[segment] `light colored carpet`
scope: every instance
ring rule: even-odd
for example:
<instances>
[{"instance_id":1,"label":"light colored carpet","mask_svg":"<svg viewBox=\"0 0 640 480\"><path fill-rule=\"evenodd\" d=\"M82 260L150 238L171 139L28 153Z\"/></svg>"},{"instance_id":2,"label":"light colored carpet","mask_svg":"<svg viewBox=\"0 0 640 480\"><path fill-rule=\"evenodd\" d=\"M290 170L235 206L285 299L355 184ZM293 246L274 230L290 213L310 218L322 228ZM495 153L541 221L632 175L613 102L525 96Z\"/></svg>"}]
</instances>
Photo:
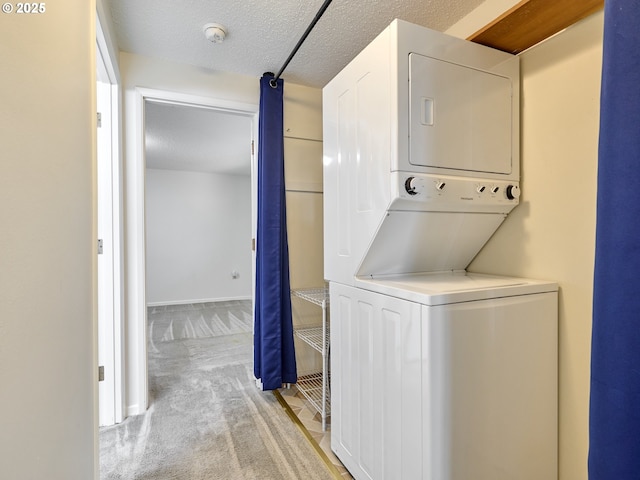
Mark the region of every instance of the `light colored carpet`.
<instances>
[{"instance_id":1,"label":"light colored carpet","mask_svg":"<svg viewBox=\"0 0 640 480\"><path fill-rule=\"evenodd\" d=\"M253 320L252 304L250 300L235 300L231 301L213 302L195 304L158 306L148 307L148 325L149 347L153 349L157 342L161 342L179 339L194 338L202 338L246 332L252 332Z\"/></svg>"},{"instance_id":2,"label":"light colored carpet","mask_svg":"<svg viewBox=\"0 0 640 480\"><path fill-rule=\"evenodd\" d=\"M150 407L145 414L129 418L120 425L102 428L100 434L101 479L143 480L152 479L180 480L329 479L334 478L300 431L292 422L271 392L261 392L256 388L252 373L252 333L236 333L229 335L218 335L201 338L155 339L149 353Z\"/></svg>"}]
</instances>

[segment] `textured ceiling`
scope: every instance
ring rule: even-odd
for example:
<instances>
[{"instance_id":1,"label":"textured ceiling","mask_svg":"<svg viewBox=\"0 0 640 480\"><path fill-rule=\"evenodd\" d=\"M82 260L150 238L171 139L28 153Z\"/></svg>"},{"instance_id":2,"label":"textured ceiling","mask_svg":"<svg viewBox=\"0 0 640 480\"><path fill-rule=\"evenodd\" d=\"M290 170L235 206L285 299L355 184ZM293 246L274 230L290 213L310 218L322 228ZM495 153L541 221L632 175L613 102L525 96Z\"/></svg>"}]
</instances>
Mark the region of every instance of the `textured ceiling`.
<instances>
[{"instance_id":1,"label":"textured ceiling","mask_svg":"<svg viewBox=\"0 0 640 480\"><path fill-rule=\"evenodd\" d=\"M266 71L277 72L288 56L323 3L318 0L106 0L110 6L120 50L221 71L244 74L259 77ZM484 0L334 0L283 74L285 81L321 88L396 17L441 31L445 30L480 4ZM212 44L205 37L201 28L209 22L224 24L229 31L223 44Z\"/></svg>"},{"instance_id":2,"label":"textured ceiling","mask_svg":"<svg viewBox=\"0 0 640 480\"><path fill-rule=\"evenodd\" d=\"M104 0L111 11L119 50L210 69L259 77L266 71L277 73L322 5L322 0ZM484 0L334 0L282 75L286 82L321 88L396 17L401 19L443 31L481 4ZM198 171L249 175L250 171L249 143L251 136L249 119L200 108L161 104L147 104L145 112L146 163L151 168ZM206 39L202 31L204 24L213 22L227 26L228 34L223 44L213 44Z\"/></svg>"},{"instance_id":3,"label":"textured ceiling","mask_svg":"<svg viewBox=\"0 0 640 480\"><path fill-rule=\"evenodd\" d=\"M189 106L145 102L145 158L147 168L239 175L250 175L252 123L250 117L212 109Z\"/></svg>"}]
</instances>

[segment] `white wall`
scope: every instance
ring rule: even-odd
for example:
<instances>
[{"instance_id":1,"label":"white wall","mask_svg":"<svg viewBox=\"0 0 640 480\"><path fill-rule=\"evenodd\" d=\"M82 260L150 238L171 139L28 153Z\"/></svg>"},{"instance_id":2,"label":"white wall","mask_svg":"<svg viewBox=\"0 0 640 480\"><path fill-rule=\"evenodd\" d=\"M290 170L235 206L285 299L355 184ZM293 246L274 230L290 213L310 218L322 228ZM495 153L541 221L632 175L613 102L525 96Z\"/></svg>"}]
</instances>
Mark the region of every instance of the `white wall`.
<instances>
[{"instance_id":1,"label":"white wall","mask_svg":"<svg viewBox=\"0 0 640 480\"><path fill-rule=\"evenodd\" d=\"M445 33L461 38L465 39L491 23L497 18L520 2L517 0L485 0L469 14L447 29Z\"/></svg>"},{"instance_id":2,"label":"white wall","mask_svg":"<svg viewBox=\"0 0 640 480\"><path fill-rule=\"evenodd\" d=\"M323 262L322 131L322 90L285 83L284 112L285 182L287 209L287 225L289 248L291 289L299 289L324 287ZM293 323L295 328L312 325L319 325L322 321L322 308L295 297L292 300ZM296 337L295 343L298 374L302 375L321 371L322 366L321 355Z\"/></svg>"},{"instance_id":3,"label":"white wall","mask_svg":"<svg viewBox=\"0 0 640 480\"><path fill-rule=\"evenodd\" d=\"M593 269L595 247L596 185L603 14L597 14L522 55L522 202L471 266L473 270L555 280L560 284L559 302L559 480L587 479L588 425Z\"/></svg>"},{"instance_id":4,"label":"white wall","mask_svg":"<svg viewBox=\"0 0 640 480\"><path fill-rule=\"evenodd\" d=\"M124 85L128 93L137 86L216 98L232 101L259 104L259 86L258 79L254 77L206 69L184 64L179 64L159 59L124 52L120 52L120 67ZM132 107L132 103L128 102L128 107ZM130 119L128 114L125 120Z\"/></svg>"},{"instance_id":5,"label":"white wall","mask_svg":"<svg viewBox=\"0 0 640 480\"><path fill-rule=\"evenodd\" d=\"M146 169L146 274L147 304L176 304L251 298L251 180L248 176L152 169ZM232 271L238 272L239 276L232 279Z\"/></svg>"},{"instance_id":6,"label":"white wall","mask_svg":"<svg viewBox=\"0 0 640 480\"><path fill-rule=\"evenodd\" d=\"M522 192L521 203L511 214L470 266L471 271L483 272L553 280L559 282L559 480L587 479L588 425L593 268L595 245L596 185L603 14L598 13L543 43L521 54L521 160Z\"/></svg>"},{"instance_id":7,"label":"white wall","mask_svg":"<svg viewBox=\"0 0 640 480\"><path fill-rule=\"evenodd\" d=\"M14 480L50 479L55 480L84 480L96 478L97 442L96 265L95 187L95 21L95 1L69 0L65 2L47 2L45 14L0 14L0 213L0 477Z\"/></svg>"}]
</instances>

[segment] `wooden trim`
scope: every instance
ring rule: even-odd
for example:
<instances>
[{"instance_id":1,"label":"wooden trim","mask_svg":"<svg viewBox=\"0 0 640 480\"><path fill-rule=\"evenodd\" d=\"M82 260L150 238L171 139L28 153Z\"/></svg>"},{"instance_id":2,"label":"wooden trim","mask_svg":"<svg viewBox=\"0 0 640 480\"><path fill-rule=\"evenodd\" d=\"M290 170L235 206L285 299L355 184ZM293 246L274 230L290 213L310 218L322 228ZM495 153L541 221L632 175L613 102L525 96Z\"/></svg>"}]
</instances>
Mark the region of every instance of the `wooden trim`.
<instances>
[{"instance_id":1,"label":"wooden trim","mask_svg":"<svg viewBox=\"0 0 640 480\"><path fill-rule=\"evenodd\" d=\"M510 53L517 54L555 34L584 18L602 9L604 5L604 0L522 0L513 7L491 23L466 39Z\"/></svg>"}]
</instances>

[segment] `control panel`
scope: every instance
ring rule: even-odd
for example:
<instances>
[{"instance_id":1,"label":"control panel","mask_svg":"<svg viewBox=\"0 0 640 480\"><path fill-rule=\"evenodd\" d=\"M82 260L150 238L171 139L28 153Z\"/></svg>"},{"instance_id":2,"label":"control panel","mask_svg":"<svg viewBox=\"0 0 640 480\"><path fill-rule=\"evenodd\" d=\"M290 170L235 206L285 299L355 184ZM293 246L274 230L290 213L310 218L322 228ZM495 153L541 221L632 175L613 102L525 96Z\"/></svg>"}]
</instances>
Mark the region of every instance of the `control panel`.
<instances>
[{"instance_id":1,"label":"control panel","mask_svg":"<svg viewBox=\"0 0 640 480\"><path fill-rule=\"evenodd\" d=\"M394 172L392 176L395 188L396 199L393 203L399 209L421 210L426 209L461 211L509 211L519 203L520 191L518 182L492 179L448 176L402 172Z\"/></svg>"}]
</instances>

